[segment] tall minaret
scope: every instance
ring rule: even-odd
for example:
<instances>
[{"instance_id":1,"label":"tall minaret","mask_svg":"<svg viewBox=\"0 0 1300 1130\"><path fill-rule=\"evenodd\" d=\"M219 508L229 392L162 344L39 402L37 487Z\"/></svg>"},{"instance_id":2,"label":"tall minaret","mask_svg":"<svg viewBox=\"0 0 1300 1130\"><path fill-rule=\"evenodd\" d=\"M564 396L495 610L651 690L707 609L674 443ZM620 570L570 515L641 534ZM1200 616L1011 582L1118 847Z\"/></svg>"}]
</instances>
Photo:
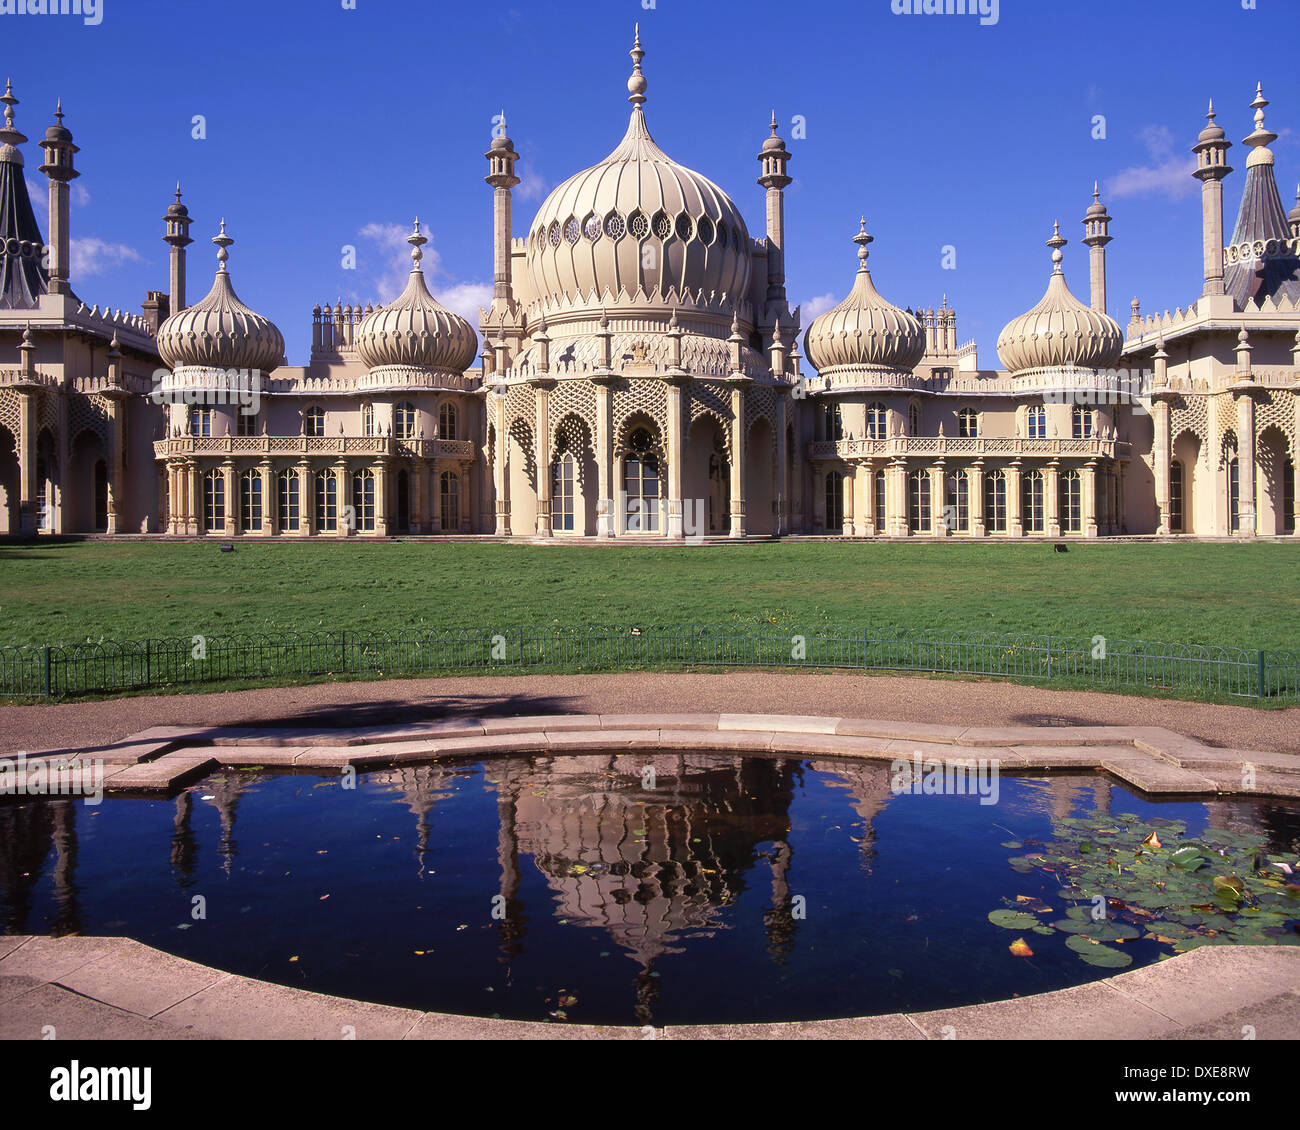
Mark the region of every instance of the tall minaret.
<instances>
[{"instance_id":1,"label":"tall minaret","mask_svg":"<svg viewBox=\"0 0 1300 1130\"><path fill-rule=\"evenodd\" d=\"M770 124L771 136L766 140L757 159L761 162L762 174L756 182L766 189L766 234L768 250L767 268L768 274L767 299L769 303L786 301L784 262L784 226L783 189L792 182L787 173L787 164L791 157L778 133L774 110Z\"/></svg>"},{"instance_id":2,"label":"tall minaret","mask_svg":"<svg viewBox=\"0 0 1300 1130\"><path fill-rule=\"evenodd\" d=\"M500 123L489 150L485 155L489 162L489 175L484 179L494 190L494 285L493 314L499 315L501 306L510 307L514 303L511 275L511 227L512 188L520 182L515 173L515 162L519 159L506 132L505 110L501 114Z\"/></svg>"},{"instance_id":3,"label":"tall minaret","mask_svg":"<svg viewBox=\"0 0 1300 1130\"><path fill-rule=\"evenodd\" d=\"M1111 219L1104 204L1100 202L1099 185L1095 182L1094 186L1093 203L1087 210L1084 220L1085 236L1082 242L1090 248L1090 304L1093 310L1105 315L1107 311L1106 253L1104 248L1112 239L1108 233L1108 226Z\"/></svg>"},{"instance_id":4,"label":"tall minaret","mask_svg":"<svg viewBox=\"0 0 1300 1130\"><path fill-rule=\"evenodd\" d=\"M186 309L186 247L193 242L188 233L191 222L187 207L181 202L181 191L179 181L175 193L175 202L169 206L164 217L166 228L164 242L170 245L170 314L176 314Z\"/></svg>"},{"instance_id":5,"label":"tall minaret","mask_svg":"<svg viewBox=\"0 0 1300 1130\"><path fill-rule=\"evenodd\" d=\"M1193 150L1197 157L1197 168L1193 174L1202 184L1204 286L1203 296L1224 295L1223 241L1223 178L1234 170L1226 164L1226 153L1231 146L1223 129L1216 124L1213 103L1211 99L1207 115L1208 124L1199 134L1197 143Z\"/></svg>"},{"instance_id":6,"label":"tall minaret","mask_svg":"<svg viewBox=\"0 0 1300 1130\"><path fill-rule=\"evenodd\" d=\"M53 294L72 294L69 282L70 248L69 227L69 182L81 174L74 168L74 156L80 149L73 144L71 133L64 125L60 99L56 109L56 123L48 128L41 146L45 153L45 163L38 168L49 178L49 291Z\"/></svg>"}]
</instances>

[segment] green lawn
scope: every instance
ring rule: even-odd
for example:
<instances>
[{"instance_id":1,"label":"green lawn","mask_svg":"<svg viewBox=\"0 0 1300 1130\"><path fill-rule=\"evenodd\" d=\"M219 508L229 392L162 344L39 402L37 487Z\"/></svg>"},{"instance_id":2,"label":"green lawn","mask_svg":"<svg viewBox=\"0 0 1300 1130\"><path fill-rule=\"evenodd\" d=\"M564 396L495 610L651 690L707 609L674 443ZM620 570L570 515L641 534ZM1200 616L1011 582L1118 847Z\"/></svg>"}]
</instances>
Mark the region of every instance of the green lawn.
<instances>
[{"instance_id":1,"label":"green lawn","mask_svg":"<svg viewBox=\"0 0 1300 1130\"><path fill-rule=\"evenodd\" d=\"M41 543L0 547L0 644L15 644L305 630L369 630L526 625L632 626L650 624L846 626L1016 631L1275 649L1300 648L1300 544L1078 544L1062 555L1043 544L971 544L773 543L697 548L628 548L427 543L238 541L234 553L221 554L216 543Z\"/></svg>"}]
</instances>

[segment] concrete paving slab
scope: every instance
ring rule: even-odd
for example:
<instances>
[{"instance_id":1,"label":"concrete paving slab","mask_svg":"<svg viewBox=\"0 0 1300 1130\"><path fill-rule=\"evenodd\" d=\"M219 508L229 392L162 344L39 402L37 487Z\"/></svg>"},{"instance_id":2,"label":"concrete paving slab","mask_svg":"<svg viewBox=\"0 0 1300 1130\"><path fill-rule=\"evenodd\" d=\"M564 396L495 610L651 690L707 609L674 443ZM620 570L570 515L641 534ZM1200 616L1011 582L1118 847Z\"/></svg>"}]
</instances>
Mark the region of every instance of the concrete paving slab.
<instances>
[{"instance_id":1,"label":"concrete paving slab","mask_svg":"<svg viewBox=\"0 0 1300 1130\"><path fill-rule=\"evenodd\" d=\"M1277 995L1233 1011L1218 1018L1185 1028L1161 1038L1183 1040L1300 1040L1300 989Z\"/></svg>"},{"instance_id":2,"label":"concrete paving slab","mask_svg":"<svg viewBox=\"0 0 1300 1130\"><path fill-rule=\"evenodd\" d=\"M657 748L659 740L659 730L605 730L558 732L547 730L546 735L549 750L556 752L579 750L601 750L608 749Z\"/></svg>"},{"instance_id":3,"label":"concrete paving slab","mask_svg":"<svg viewBox=\"0 0 1300 1130\"><path fill-rule=\"evenodd\" d=\"M767 1024L668 1026L663 1030L663 1038L677 1040L712 1039L729 1040L923 1040L927 1037L901 1013L871 1017Z\"/></svg>"},{"instance_id":4,"label":"concrete paving slab","mask_svg":"<svg viewBox=\"0 0 1300 1130\"><path fill-rule=\"evenodd\" d=\"M1204 776L1172 764L1146 756L1138 755L1132 749L1118 756L1107 755L1100 762L1101 768L1128 784L1148 794L1202 794L1214 788L1213 783Z\"/></svg>"},{"instance_id":5,"label":"concrete paving slab","mask_svg":"<svg viewBox=\"0 0 1300 1130\"><path fill-rule=\"evenodd\" d=\"M0 1006L48 983L37 977L25 975L8 975L0 972Z\"/></svg>"},{"instance_id":6,"label":"concrete paving slab","mask_svg":"<svg viewBox=\"0 0 1300 1130\"><path fill-rule=\"evenodd\" d=\"M207 987L227 978L229 974L162 952L132 940L125 940L124 945L59 977L57 983L82 995L141 1016L152 1017Z\"/></svg>"},{"instance_id":7,"label":"concrete paving slab","mask_svg":"<svg viewBox=\"0 0 1300 1130\"><path fill-rule=\"evenodd\" d=\"M712 730L718 730L719 715L715 714L605 714L599 715L601 727L607 729Z\"/></svg>"},{"instance_id":8,"label":"concrete paving slab","mask_svg":"<svg viewBox=\"0 0 1300 1130\"><path fill-rule=\"evenodd\" d=\"M533 731L544 731L548 732L598 730L602 727L599 715L532 715L515 717L482 719L481 723L484 733L489 734L515 733Z\"/></svg>"},{"instance_id":9,"label":"concrete paving slab","mask_svg":"<svg viewBox=\"0 0 1300 1130\"><path fill-rule=\"evenodd\" d=\"M167 1026L82 996L58 985L45 984L0 1005L0 1040L40 1040L50 1035L59 1040L168 1040L192 1038L190 1033Z\"/></svg>"},{"instance_id":10,"label":"concrete paving slab","mask_svg":"<svg viewBox=\"0 0 1300 1130\"><path fill-rule=\"evenodd\" d=\"M0 935L0 959L27 942L31 936L25 935Z\"/></svg>"},{"instance_id":11,"label":"concrete paving slab","mask_svg":"<svg viewBox=\"0 0 1300 1130\"><path fill-rule=\"evenodd\" d=\"M777 733L820 734L834 735L842 719L816 716L747 714L720 714L717 727L721 730L759 730Z\"/></svg>"},{"instance_id":12,"label":"concrete paving slab","mask_svg":"<svg viewBox=\"0 0 1300 1130\"><path fill-rule=\"evenodd\" d=\"M476 1018L451 1014L423 1013L405 1038L409 1040L569 1040L603 1039L634 1040L646 1038L645 1030L632 1027L602 1026Z\"/></svg>"},{"instance_id":13,"label":"concrete paving slab","mask_svg":"<svg viewBox=\"0 0 1300 1130\"><path fill-rule=\"evenodd\" d=\"M0 973L8 976L25 975L38 978L44 981L57 981L90 962L122 951L130 940L118 937L72 936L58 938L35 936L0 958Z\"/></svg>"},{"instance_id":14,"label":"concrete paving slab","mask_svg":"<svg viewBox=\"0 0 1300 1130\"><path fill-rule=\"evenodd\" d=\"M857 736L895 740L913 740L945 744L954 744L967 731L968 727L920 723L879 721L858 719L840 718L836 728L836 733L849 736Z\"/></svg>"}]
</instances>

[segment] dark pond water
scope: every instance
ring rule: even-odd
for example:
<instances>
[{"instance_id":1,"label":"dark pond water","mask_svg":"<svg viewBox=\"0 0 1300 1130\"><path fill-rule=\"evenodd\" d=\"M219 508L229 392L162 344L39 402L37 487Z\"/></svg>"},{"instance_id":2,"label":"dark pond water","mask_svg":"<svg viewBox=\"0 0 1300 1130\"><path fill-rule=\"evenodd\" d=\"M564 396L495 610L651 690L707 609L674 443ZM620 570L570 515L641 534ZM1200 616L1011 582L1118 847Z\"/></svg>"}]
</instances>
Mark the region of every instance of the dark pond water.
<instances>
[{"instance_id":1,"label":"dark pond water","mask_svg":"<svg viewBox=\"0 0 1300 1130\"><path fill-rule=\"evenodd\" d=\"M1014 956L1007 947L1019 935L991 924L987 914L1023 894L1052 902L1058 882L1051 873L1013 871L1005 843L1051 839L1053 819L1127 813L1186 822L1189 835L1208 826L1258 832L1281 857L1295 859L1300 810L1265 803L1151 803L1097 777L1002 778L997 805L972 796L891 794L888 766L706 755L654 756L632 754L444 763L361 774L352 790L330 777L225 770L171 799L0 803L0 932L119 934L226 970L321 992L445 1012L590 1023L744 1022L833 1017L955 1006L1051 990L1109 975L1079 960L1063 933L1028 937L1034 955ZM1171 947L1139 938L1121 943L1136 967L1156 960ZM196 895L206 903L206 918L192 916Z\"/></svg>"}]
</instances>

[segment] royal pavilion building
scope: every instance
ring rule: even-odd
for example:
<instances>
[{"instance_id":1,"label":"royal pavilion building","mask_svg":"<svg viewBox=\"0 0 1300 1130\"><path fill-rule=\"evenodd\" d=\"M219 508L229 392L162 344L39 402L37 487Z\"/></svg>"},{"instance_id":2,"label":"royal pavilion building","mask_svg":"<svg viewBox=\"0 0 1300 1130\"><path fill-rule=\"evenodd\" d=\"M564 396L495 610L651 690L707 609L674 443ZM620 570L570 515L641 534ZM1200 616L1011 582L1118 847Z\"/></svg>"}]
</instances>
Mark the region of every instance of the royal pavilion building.
<instances>
[{"instance_id":1,"label":"royal pavilion building","mask_svg":"<svg viewBox=\"0 0 1300 1130\"><path fill-rule=\"evenodd\" d=\"M633 47L628 130L605 159L556 186L518 237L511 214L518 156L502 122L486 154L492 198L493 296L476 327L437 303L422 272L423 224L413 222L407 287L389 304L315 306L308 363L289 366L280 329L236 296L225 220L215 223L216 272L206 297L187 302L187 253L193 221L178 189L162 220L171 260L168 290L149 292L140 314L90 307L72 288L68 199L79 153L60 107L39 146L49 193L44 235L30 196L12 85L0 99L0 533L255 537L455 536L667 540L797 536L968 538L1295 535L1300 414L1300 199L1288 213L1279 194L1262 89L1256 92L1236 224L1225 240L1224 190L1231 144L1212 107L1194 146L1202 197L1203 276L1199 296L1171 313L1143 314L1136 299L1125 326L1108 315L1106 258L1111 218L1095 188L1081 224L1090 267L1086 300L1069 289L1059 224L1047 242L1043 299L1007 323L996 343L1001 369L981 369L974 343L959 344L953 308L904 309L883 297L868 265L873 233L844 224L846 298L805 327L786 297L784 200L791 157L773 119L757 155L765 215L759 238L724 188L667 156L648 127L640 36ZM849 241L856 245L857 273L848 280Z\"/></svg>"}]
</instances>

